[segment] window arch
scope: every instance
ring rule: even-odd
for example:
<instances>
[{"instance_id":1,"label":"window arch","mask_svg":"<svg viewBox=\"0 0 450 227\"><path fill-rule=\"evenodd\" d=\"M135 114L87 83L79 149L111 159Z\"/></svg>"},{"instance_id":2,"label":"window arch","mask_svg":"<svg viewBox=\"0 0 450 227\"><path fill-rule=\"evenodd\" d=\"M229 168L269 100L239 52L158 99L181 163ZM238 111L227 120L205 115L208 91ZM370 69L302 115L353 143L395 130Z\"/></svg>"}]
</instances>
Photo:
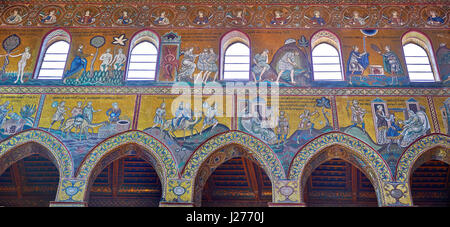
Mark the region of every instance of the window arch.
<instances>
[{"instance_id":1,"label":"window arch","mask_svg":"<svg viewBox=\"0 0 450 227\"><path fill-rule=\"evenodd\" d=\"M159 48L159 38L157 34L149 30L144 31L140 32L133 37L130 43L130 49L127 67L127 73L126 80L156 80Z\"/></svg>"},{"instance_id":2,"label":"window arch","mask_svg":"<svg viewBox=\"0 0 450 227\"><path fill-rule=\"evenodd\" d=\"M339 40L336 35L328 31L320 31L313 35L311 40L312 54L311 52L312 59L312 63L314 76L314 80L324 80L339 81L344 80L342 63L341 58L341 51L340 44Z\"/></svg>"},{"instance_id":3,"label":"window arch","mask_svg":"<svg viewBox=\"0 0 450 227\"><path fill-rule=\"evenodd\" d=\"M39 56L37 67L34 78L41 79L62 79L63 76L68 54L70 49L71 37L66 31L61 29L57 29L49 33L44 39L41 46L41 50Z\"/></svg>"},{"instance_id":4,"label":"window arch","mask_svg":"<svg viewBox=\"0 0 450 227\"><path fill-rule=\"evenodd\" d=\"M231 31L222 37L221 42L221 74L223 80L249 80L250 76L250 42L247 36L243 33L239 31Z\"/></svg>"},{"instance_id":5,"label":"window arch","mask_svg":"<svg viewBox=\"0 0 450 227\"><path fill-rule=\"evenodd\" d=\"M415 31L411 31L403 35L402 40L403 50L407 69L410 81L413 82L429 82L440 81L439 77L435 59L434 58L432 46L430 40L423 34Z\"/></svg>"}]
</instances>

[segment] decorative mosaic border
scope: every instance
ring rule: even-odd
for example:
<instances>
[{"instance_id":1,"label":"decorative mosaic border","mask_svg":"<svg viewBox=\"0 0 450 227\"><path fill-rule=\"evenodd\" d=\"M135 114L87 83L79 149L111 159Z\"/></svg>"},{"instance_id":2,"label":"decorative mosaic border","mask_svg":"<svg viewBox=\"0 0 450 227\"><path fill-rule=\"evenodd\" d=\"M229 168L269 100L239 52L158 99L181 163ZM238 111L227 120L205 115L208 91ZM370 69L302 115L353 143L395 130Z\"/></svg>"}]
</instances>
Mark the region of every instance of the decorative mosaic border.
<instances>
[{"instance_id":1,"label":"decorative mosaic border","mask_svg":"<svg viewBox=\"0 0 450 227\"><path fill-rule=\"evenodd\" d=\"M173 178L178 178L179 176L177 165L173 156L169 149L161 142L150 135L140 131L128 131L109 138L99 144L89 152L81 164L77 172L77 178L88 178L93 169L97 164L107 153L111 152L118 147L127 144L133 143L141 146L148 150L155 159L160 165L162 169L158 172L162 173L161 177L165 177L162 179Z\"/></svg>"},{"instance_id":2,"label":"decorative mosaic border","mask_svg":"<svg viewBox=\"0 0 450 227\"><path fill-rule=\"evenodd\" d=\"M301 1L295 0L219 0L155 0L140 0L134 2L139 3L160 3L171 4L175 3L204 4L219 4L217 3L226 4L268 4L276 4L280 3L289 4L326 4L324 5L333 4L378 4L381 2L378 0L328 0L325 2L322 0L305 0ZM21 3L76 3L123 3L123 0L4 0L4 2ZM446 0L391 0L386 3L399 4L416 3L427 4L425 3L433 4L446 3Z\"/></svg>"},{"instance_id":3,"label":"decorative mosaic border","mask_svg":"<svg viewBox=\"0 0 450 227\"><path fill-rule=\"evenodd\" d=\"M331 133L324 134L314 139L302 148L300 150L295 156L289 170L289 179L298 179L304 172L303 170L313 156L323 149L332 145L341 145L348 148L361 158L374 169L374 171L377 175L377 179L381 181L392 181L392 175L389 168L383 159L373 148L361 141L353 137L340 132L329 132Z\"/></svg>"},{"instance_id":4,"label":"decorative mosaic border","mask_svg":"<svg viewBox=\"0 0 450 227\"><path fill-rule=\"evenodd\" d=\"M62 142L61 142L55 137L49 133L38 129L32 129L25 131L21 132L5 140L0 143L0 157L1 157L11 150L17 147L26 143L33 142L37 143L45 147L53 156L57 163L60 174L60 178L65 178L73 176L73 161L69 152Z\"/></svg>"},{"instance_id":5,"label":"decorative mosaic border","mask_svg":"<svg viewBox=\"0 0 450 227\"><path fill-rule=\"evenodd\" d=\"M271 180L280 179L286 179L284 170L275 153L268 146L258 139L248 134L238 131L228 131L212 138L200 146L192 155L185 166L182 172L182 178L191 179L195 179L196 176L201 166L210 155L217 150L225 146L232 144L237 144L245 148L249 148L247 150L254 158L260 162L262 167L266 168L266 172Z\"/></svg>"},{"instance_id":6,"label":"decorative mosaic border","mask_svg":"<svg viewBox=\"0 0 450 227\"><path fill-rule=\"evenodd\" d=\"M368 96L436 96L450 96L450 89L446 87L440 88L344 88L295 88L279 87L279 95L322 96ZM116 87L86 86L73 87L63 86L58 87L44 86L0 86L0 94L120 94L124 95L129 94L133 94L168 95L173 94L171 86L163 87L154 86L148 87L136 87L128 86ZM256 90L234 89L230 90L241 92L249 91L250 92L257 92ZM223 88L225 96L228 94L227 90ZM267 95L271 92L270 87L268 87ZM192 88L191 94L194 94L194 88Z\"/></svg>"},{"instance_id":7,"label":"decorative mosaic border","mask_svg":"<svg viewBox=\"0 0 450 227\"><path fill-rule=\"evenodd\" d=\"M436 134L427 135L419 139L408 147L399 159L396 170L396 182L405 182L409 181L410 173L412 166L419 157L430 149L439 146L445 147L446 149L450 149L450 136L436 133Z\"/></svg>"},{"instance_id":8,"label":"decorative mosaic border","mask_svg":"<svg viewBox=\"0 0 450 227\"><path fill-rule=\"evenodd\" d=\"M228 28L232 27L245 28L330 28L406 28L447 28L449 19L445 17L448 11L448 2L428 0L428 4L418 0L416 4L411 5L411 1L403 0L398 0L380 5L378 0L359 0L358 2L347 0L344 3L340 0L328 0L326 4L321 0L310 0L301 2L295 1L290 2L273 0L266 1L250 0L235 0L215 1L207 0L191 3L179 0L160 1L156 0L144 0L133 3L125 4L121 1L116 3L104 0L100 1L91 1L89 5L84 2L58 0L54 1L39 1L33 2L29 5L17 2L25 1L11 1L3 6L2 15L3 23L8 26L28 26L77 27L81 26L88 27L107 27L111 26L122 27L180 28ZM429 7L433 7L443 19L443 23L427 23L427 12ZM6 20L11 14L10 7L21 7L23 19L17 20ZM45 15L52 9L56 10L57 18L51 21L44 21L40 16ZM196 23L194 18L199 10L205 12L208 22ZM351 17L352 13L355 9L359 11L364 22L354 23ZM400 14L401 21L394 23L390 22L392 7ZM279 23L271 21L275 10L282 12L283 21ZM81 20L87 8L91 9L93 21L86 22ZM166 11L169 21L162 23L155 22L162 11ZM124 8L128 13L128 21L119 23L117 21ZM321 12L320 21L315 21L313 13L317 11ZM238 17L234 14L237 10L241 10L242 16Z\"/></svg>"}]
</instances>

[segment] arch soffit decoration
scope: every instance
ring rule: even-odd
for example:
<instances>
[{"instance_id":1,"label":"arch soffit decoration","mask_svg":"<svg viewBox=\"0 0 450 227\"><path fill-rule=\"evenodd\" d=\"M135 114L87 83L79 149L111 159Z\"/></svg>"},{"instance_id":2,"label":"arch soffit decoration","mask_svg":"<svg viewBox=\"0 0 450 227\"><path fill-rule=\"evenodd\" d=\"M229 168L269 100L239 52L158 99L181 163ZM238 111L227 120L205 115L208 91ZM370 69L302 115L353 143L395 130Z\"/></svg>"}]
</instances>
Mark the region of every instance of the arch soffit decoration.
<instances>
[{"instance_id":1,"label":"arch soffit decoration","mask_svg":"<svg viewBox=\"0 0 450 227\"><path fill-rule=\"evenodd\" d=\"M9 152L14 152L13 150L18 147L27 143L36 143L44 147L48 150L49 155L53 156L53 158L56 162L57 168L59 172L60 178L69 178L73 176L73 160L70 153L66 147L61 141L51 134L45 131L38 129L31 129L23 131L4 140L0 144L0 159L5 156Z\"/></svg>"},{"instance_id":2,"label":"arch soffit decoration","mask_svg":"<svg viewBox=\"0 0 450 227\"><path fill-rule=\"evenodd\" d=\"M396 182L405 182L409 181L410 175L416 161L425 153L437 147L442 147L448 151L444 155L449 155L450 143L450 136L443 134L438 133L434 133L422 137L418 139L409 146L401 155L397 164L396 171Z\"/></svg>"},{"instance_id":3,"label":"arch soffit decoration","mask_svg":"<svg viewBox=\"0 0 450 227\"><path fill-rule=\"evenodd\" d=\"M385 161L377 151L362 141L354 137L341 132L329 132L321 135L312 140L301 148L294 157L289 168L288 177L291 180L299 181L304 173L305 168L315 157L315 156L328 147L335 145L339 145L345 148L364 162L371 168L376 175L377 180L387 182L391 182L393 179L390 169Z\"/></svg>"},{"instance_id":4,"label":"arch soffit decoration","mask_svg":"<svg viewBox=\"0 0 450 227\"><path fill-rule=\"evenodd\" d=\"M161 167L161 170L155 169L160 172L157 174L164 179L173 178L179 178L179 174L175 158L172 153L162 142L150 135L144 132L136 130L130 130L113 136L106 139L97 145L87 154L76 172L76 177L82 179L89 179L93 170L103 158L118 148L128 144L135 144L145 149L142 150L149 152L151 156L155 159L157 165Z\"/></svg>"},{"instance_id":5,"label":"arch soffit decoration","mask_svg":"<svg viewBox=\"0 0 450 227\"><path fill-rule=\"evenodd\" d=\"M198 173L203 163L215 152L227 146L235 144L242 148L257 161L266 172L272 182L272 183L280 179L286 179L285 173L280 161L277 156L269 146L257 138L249 134L236 130L232 130L217 135L204 142L196 149L188 160L181 173L181 177L185 179L196 179Z\"/></svg>"}]
</instances>

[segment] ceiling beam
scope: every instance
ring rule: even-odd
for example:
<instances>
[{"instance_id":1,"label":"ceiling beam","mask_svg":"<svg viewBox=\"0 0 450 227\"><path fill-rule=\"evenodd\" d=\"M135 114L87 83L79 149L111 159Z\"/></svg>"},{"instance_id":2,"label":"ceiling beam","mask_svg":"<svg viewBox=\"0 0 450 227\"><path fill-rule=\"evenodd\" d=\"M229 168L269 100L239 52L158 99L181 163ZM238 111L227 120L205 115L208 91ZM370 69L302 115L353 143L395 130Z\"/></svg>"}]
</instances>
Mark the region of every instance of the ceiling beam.
<instances>
[{"instance_id":1,"label":"ceiling beam","mask_svg":"<svg viewBox=\"0 0 450 227\"><path fill-rule=\"evenodd\" d=\"M358 185L357 174L357 168L353 165L350 164L351 168L351 180L352 190L351 188L352 196L352 200L353 202L357 202Z\"/></svg>"},{"instance_id":2,"label":"ceiling beam","mask_svg":"<svg viewBox=\"0 0 450 227\"><path fill-rule=\"evenodd\" d=\"M258 182L256 177L255 172L253 165L253 163L244 157L241 157L242 162L244 167L244 171L247 179L247 182L251 189L257 200L260 200L260 194L258 188Z\"/></svg>"},{"instance_id":3,"label":"ceiling beam","mask_svg":"<svg viewBox=\"0 0 450 227\"><path fill-rule=\"evenodd\" d=\"M112 162L112 197L115 198L116 198L119 190L119 161L121 160L116 160Z\"/></svg>"},{"instance_id":4,"label":"ceiling beam","mask_svg":"<svg viewBox=\"0 0 450 227\"><path fill-rule=\"evenodd\" d=\"M17 197L18 199L22 199L23 197L23 186L24 184L23 180L24 180L22 176L21 178L20 168L18 163L23 161L21 159L21 161L14 163L11 166L12 174L15 186L16 186ZM24 166L22 165L21 165L22 167Z\"/></svg>"}]
</instances>

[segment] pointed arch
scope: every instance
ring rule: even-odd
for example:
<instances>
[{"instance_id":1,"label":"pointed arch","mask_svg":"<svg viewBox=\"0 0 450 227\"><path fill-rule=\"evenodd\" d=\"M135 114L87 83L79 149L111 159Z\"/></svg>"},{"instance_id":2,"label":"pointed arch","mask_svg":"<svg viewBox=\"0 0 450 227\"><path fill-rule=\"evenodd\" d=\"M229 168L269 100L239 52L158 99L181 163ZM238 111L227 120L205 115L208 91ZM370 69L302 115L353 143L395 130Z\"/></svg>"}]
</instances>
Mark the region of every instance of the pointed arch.
<instances>
[{"instance_id":1,"label":"pointed arch","mask_svg":"<svg viewBox=\"0 0 450 227\"><path fill-rule=\"evenodd\" d=\"M245 149L266 172L271 181L274 182L279 179L286 179L285 173L281 163L274 151L266 144L257 138L249 134L236 130L232 130L217 135L211 138L198 147L187 161L181 173L183 178L191 179L195 179L201 166L208 158L212 154L216 151L229 145L237 145Z\"/></svg>"},{"instance_id":2,"label":"pointed arch","mask_svg":"<svg viewBox=\"0 0 450 227\"><path fill-rule=\"evenodd\" d=\"M294 157L289 168L289 172L288 179L299 182L300 192L300 201L302 201L304 191L303 189L304 183L312 170L309 165L317 165L321 163L320 161L327 160L334 156L342 158L361 169L370 180L376 192L379 205L383 204L383 182L392 182L392 175L387 164L378 152L362 141L354 137L341 132L330 132L321 135L312 140L301 148ZM334 146L342 147L339 152L332 152L334 151L324 152L327 149Z\"/></svg>"},{"instance_id":3,"label":"pointed arch","mask_svg":"<svg viewBox=\"0 0 450 227\"><path fill-rule=\"evenodd\" d=\"M51 134L45 131L38 129L31 129L23 131L4 140L0 144L0 160L9 156L11 152L17 152L16 148L23 145L30 143L35 143L40 145L44 147L48 152L49 157L53 160L59 172L60 179L73 177L73 160L70 153L66 147L61 141Z\"/></svg>"},{"instance_id":4,"label":"pointed arch","mask_svg":"<svg viewBox=\"0 0 450 227\"><path fill-rule=\"evenodd\" d=\"M76 173L76 177L89 180L92 174L92 170L99 164L102 159L119 147L129 144L135 144L143 148L154 160L161 169L157 170L158 174L162 179L179 178L179 174L175 158L172 153L164 144L154 137L144 132L136 130L131 130L113 136L106 139L94 147L85 157Z\"/></svg>"},{"instance_id":5,"label":"pointed arch","mask_svg":"<svg viewBox=\"0 0 450 227\"><path fill-rule=\"evenodd\" d=\"M161 181L162 193L162 199L164 200L169 179L179 179L179 174L175 158L172 153L162 142L150 135L144 132L136 130L131 130L113 136L106 139L93 148L85 157L76 172L76 178L83 181L79 191L82 192L79 197L79 200L84 201L88 199L89 188L93 183L98 172L113 161L129 154L127 152L135 152L142 158L151 164L156 171L158 176ZM119 149L123 147L126 149Z\"/></svg>"},{"instance_id":6,"label":"pointed arch","mask_svg":"<svg viewBox=\"0 0 450 227\"><path fill-rule=\"evenodd\" d=\"M445 149L444 154L448 158L449 154L450 144L450 136L443 134L438 133L434 133L422 137L418 139L409 146L401 155L397 164L396 171L396 182L408 182L412 173L414 165L420 156L432 149L437 147L441 147Z\"/></svg>"},{"instance_id":7,"label":"pointed arch","mask_svg":"<svg viewBox=\"0 0 450 227\"><path fill-rule=\"evenodd\" d=\"M299 180L304 173L305 166L321 151L324 149L334 145L340 145L346 148L368 165L368 167L373 169L377 179L381 181L392 181L392 174L387 164L378 152L364 142L354 137L341 132L330 132L321 135L310 141L301 148L294 157L289 167L288 178L294 180Z\"/></svg>"}]
</instances>

